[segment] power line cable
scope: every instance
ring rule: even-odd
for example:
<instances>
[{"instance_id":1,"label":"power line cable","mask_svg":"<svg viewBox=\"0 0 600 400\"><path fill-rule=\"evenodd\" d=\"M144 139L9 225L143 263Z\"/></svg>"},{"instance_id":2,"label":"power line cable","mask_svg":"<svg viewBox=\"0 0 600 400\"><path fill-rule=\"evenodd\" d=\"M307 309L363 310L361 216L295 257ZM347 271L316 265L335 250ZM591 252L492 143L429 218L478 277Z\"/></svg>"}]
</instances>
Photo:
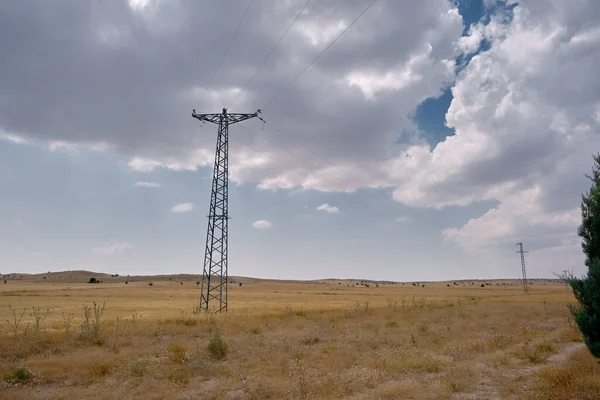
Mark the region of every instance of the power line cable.
<instances>
[{"instance_id":1,"label":"power line cable","mask_svg":"<svg viewBox=\"0 0 600 400\"><path fill-rule=\"evenodd\" d=\"M206 93L210 88L215 77L219 69L229 50L231 45L239 30L247 14L250 7L254 0L250 0L246 8L244 13L237 26L221 58L218 63L216 68L212 75L210 80L196 108L198 108L204 98Z\"/></svg>"},{"instance_id":2,"label":"power line cable","mask_svg":"<svg viewBox=\"0 0 600 400\"><path fill-rule=\"evenodd\" d=\"M267 107L292 85L296 81L346 33L378 0L372 0L370 4L335 38L297 75L282 89L266 103L263 109ZM255 72L235 98L234 104L241 94L248 86L264 65L287 34L311 0L307 0L283 34ZM253 0L250 0L243 15L222 56L212 76L207 89L210 87L232 43L238 32L240 27L248 12ZM411 214L429 223L439 229L444 229L431 220L416 212L404 204L393 201L389 204L399 205L405 208ZM324 160L331 166L336 167L331 161L296 140L296 142L318 157ZM241 143L252 149L261 153L279 164L286 166L286 164L267 155L263 152L240 140L236 139ZM281 129L266 121L264 121L278 132L293 140L293 137L284 133ZM383 196L386 202L390 202L387 195L383 193L377 188L372 188L377 193ZM303 161L303 159L280 147L285 151ZM345 192L335 191L345 196L348 196ZM458 232L457 236L462 236ZM354 174L353 177L358 179ZM383 215L386 214L379 212Z\"/></svg>"},{"instance_id":3,"label":"power line cable","mask_svg":"<svg viewBox=\"0 0 600 400\"><path fill-rule=\"evenodd\" d=\"M292 27L298 19L304 10L312 0L307 0L297 14L290 24L268 54L254 73L238 93L232 103L232 107L236 103L240 96L245 90L256 76L276 49Z\"/></svg>"},{"instance_id":4,"label":"power line cable","mask_svg":"<svg viewBox=\"0 0 600 400\"><path fill-rule=\"evenodd\" d=\"M326 52L363 16L376 2L378 0L372 0L370 4L335 38L298 74L262 107L263 110L270 105L275 100L297 80ZM430 219L416 212L404 204L392 200L393 204L402 206L411 214L429 223L438 229L442 230L445 229ZM299 142L295 141L312 153L326 161L330 166L337 167L331 161ZM291 139L293 139L293 137L284 133L283 131L274 125L266 121L263 122L273 127L277 131ZM386 202L390 202L387 195L383 193L377 188L372 188L377 193L384 197ZM294 22L309 2L309 0L297 15ZM277 44L282 40L280 39ZM458 233L456 234L462 236Z\"/></svg>"},{"instance_id":5,"label":"power line cable","mask_svg":"<svg viewBox=\"0 0 600 400\"><path fill-rule=\"evenodd\" d=\"M266 108L286 90L316 62L325 52L329 50L344 33L352 26L374 5L377 0L373 0L352 22L332 41L305 67L302 71L298 74L282 89L265 104L262 109Z\"/></svg>"}]
</instances>

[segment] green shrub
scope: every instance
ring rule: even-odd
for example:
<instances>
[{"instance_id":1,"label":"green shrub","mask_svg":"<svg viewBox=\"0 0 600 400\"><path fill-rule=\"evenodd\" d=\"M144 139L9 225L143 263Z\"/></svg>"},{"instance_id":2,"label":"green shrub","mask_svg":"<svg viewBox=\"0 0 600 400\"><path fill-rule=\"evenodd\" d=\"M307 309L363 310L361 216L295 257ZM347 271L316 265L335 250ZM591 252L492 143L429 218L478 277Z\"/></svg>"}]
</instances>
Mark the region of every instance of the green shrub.
<instances>
[{"instance_id":1,"label":"green shrub","mask_svg":"<svg viewBox=\"0 0 600 400\"><path fill-rule=\"evenodd\" d=\"M212 358L216 360L220 360L224 358L227 354L228 350L228 346L227 344L220 334L218 330L217 330L208 345L208 350Z\"/></svg>"},{"instance_id":2,"label":"green shrub","mask_svg":"<svg viewBox=\"0 0 600 400\"><path fill-rule=\"evenodd\" d=\"M4 376L4 380L9 383L22 383L20 384L27 383L32 378L32 374L30 370L26 367L18 367L11 371L7 372Z\"/></svg>"},{"instance_id":3,"label":"green shrub","mask_svg":"<svg viewBox=\"0 0 600 400\"><path fill-rule=\"evenodd\" d=\"M571 305L571 311L587 346L591 354L600 359L600 154L593 156L594 164L592 171L592 175L587 177L592 181L592 186L582 197L581 209L582 221L577 232L582 239L582 247L586 257L585 264L588 269L587 275L581 279L573 277L569 280L575 296L578 301L578 305Z\"/></svg>"}]
</instances>

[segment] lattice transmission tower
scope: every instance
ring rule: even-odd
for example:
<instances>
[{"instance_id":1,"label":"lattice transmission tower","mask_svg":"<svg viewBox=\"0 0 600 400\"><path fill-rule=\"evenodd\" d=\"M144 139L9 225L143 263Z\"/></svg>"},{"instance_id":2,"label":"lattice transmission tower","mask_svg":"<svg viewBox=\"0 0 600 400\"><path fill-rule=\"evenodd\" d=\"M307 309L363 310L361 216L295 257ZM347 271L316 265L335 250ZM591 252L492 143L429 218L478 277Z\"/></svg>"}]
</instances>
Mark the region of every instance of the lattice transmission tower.
<instances>
[{"instance_id":1,"label":"lattice transmission tower","mask_svg":"<svg viewBox=\"0 0 600 400\"><path fill-rule=\"evenodd\" d=\"M528 292L528 285L526 272L525 259L524 254L527 252L523 250L523 244L524 243L520 242L515 245L519 246L519 251L518 249L517 253L520 253L521 258L522 270L524 293L527 294Z\"/></svg>"},{"instance_id":2,"label":"lattice transmission tower","mask_svg":"<svg viewBox=\"0 0 600 400\"><path fill-rule=\"evenodd\" d=\"M215 303L210 300L215 300L219 306L210 308L218 312L227 311L228 293L228 221L229 217L228 210L228 129L230 125L256 117L260 118L260 110L252 114L228 113L225 107L220 114L197 114L195 108L191 115L200 121L212 123L218 125L218 129L209 213L203 272L201 283L201 294L199 310L209 311L209 306Z\"/></svg>"}]
</instances>

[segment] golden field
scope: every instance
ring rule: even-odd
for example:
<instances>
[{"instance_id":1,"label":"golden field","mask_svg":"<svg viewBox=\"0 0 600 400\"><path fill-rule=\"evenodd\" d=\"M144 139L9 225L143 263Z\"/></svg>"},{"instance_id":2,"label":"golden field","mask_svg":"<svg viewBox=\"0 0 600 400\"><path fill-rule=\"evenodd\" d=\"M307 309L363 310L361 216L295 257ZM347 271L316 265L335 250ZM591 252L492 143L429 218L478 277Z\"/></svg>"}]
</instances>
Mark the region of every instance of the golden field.
<instances>
[{"instance_id":1,"label":"golden field","mask_svg":"<svg viewBox=\"0 0 600 400\"><path fill-rule=\"evenodd\" d=\"M194 312L200 295L195 276L121 277L83 272L64 272L40 275L11 275L0 283L0 399L134 398L147 399L337 399L600 399L600 367L586 349L565 305L575 300L562 284L536 281L525 296L518 281L465 282L410 283L398 284L331 280L309 282L275 281L231 277L238 283L230 284L228 314L208 314ZM92 275L104 283L85 284ZM90 307L86 323L84 306Z\"/></svg>"}]
</instances>

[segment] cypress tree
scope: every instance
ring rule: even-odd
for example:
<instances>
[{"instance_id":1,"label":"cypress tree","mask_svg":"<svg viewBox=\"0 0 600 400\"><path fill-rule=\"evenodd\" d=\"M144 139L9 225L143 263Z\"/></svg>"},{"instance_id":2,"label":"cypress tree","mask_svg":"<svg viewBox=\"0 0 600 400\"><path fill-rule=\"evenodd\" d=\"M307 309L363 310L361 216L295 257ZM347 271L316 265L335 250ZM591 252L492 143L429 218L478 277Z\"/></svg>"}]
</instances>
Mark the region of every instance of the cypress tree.
<instances>
[{"instance_id":1,"label":"cypress tree","mask_svg":"<svg viewBox=\"0 0 600 400\"><path fill-rule=\"evenodd\" d=\"M586 257L585 264L588 270L586 275L582 278L571 277L570 284L579 304L570 306L571 312L589 350L593 356L600 359L600 153L593 156L594 162L592 169L592 175L586 175L592 182L591 188L582 195L581 211L582 221L577 233L582 239L582 248Z\"/></svg>"}]
</instances>

